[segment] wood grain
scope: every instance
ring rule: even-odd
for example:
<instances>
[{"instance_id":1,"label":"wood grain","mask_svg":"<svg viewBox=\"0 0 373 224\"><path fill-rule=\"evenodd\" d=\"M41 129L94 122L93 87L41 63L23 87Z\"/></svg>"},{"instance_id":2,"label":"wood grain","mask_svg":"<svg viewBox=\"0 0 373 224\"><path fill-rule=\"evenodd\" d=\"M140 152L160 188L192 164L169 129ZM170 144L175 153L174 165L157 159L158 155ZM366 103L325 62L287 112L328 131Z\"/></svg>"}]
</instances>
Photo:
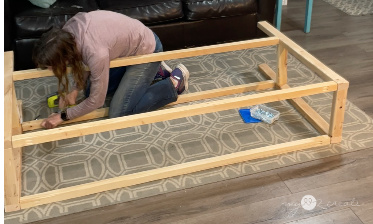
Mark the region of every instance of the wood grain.
<instances>
[{"instance_id":1,"label":"wood grain","mask_svg":"<svg viewBox=\"0 0 373 224\"><path fill-rule=\"evenodd\" d=\"M347 217L353 217L349 209L365 224L373 224L373 198L371 170L373 148L372 148L293 166L193 188L97 209L43 221L35 223L74 224L95 223L99 224L134 223L187 223L186 219L201 220L205 223L213 219L218 224L228 220L235 224L246 223L281 223L288 222L303 223L300 221L316 220L320 223L327 221L336 214L344 215L348 212ZM311 32L307 34L303 33L305 0L288 1L288 5L283 7L283 13L281 31L351 83L347 98L373 118L373 62L373 16L350 16L333 7L321 0L314 0ZM277 207L284 201L298 201L306 192L325 200L348 200L355 197L362 206L347 208L334 208L327 211L301 214L291 220L285 220L280 217L284 212ZM287 185L297 195L292 197L287 190ZM277 174L283 178L284 182L278 178ZM363 160L365 154L367 158Z\"/></svg>"},{"instance_id":2,"label":"wood grain","mask_svg":"<svg viewBox=\"0 0 373 224\"><path fill-rule=\"evenodd\" d=\"M353 212L357 215L364 224L372 224L373 222L373 200L372 202L366 203L359 207L355 207L351 208Z\"/></svg>"},{"instance_id":3,"label":"wood grain","mask_svg":"<svg viewBox=\"0 0 373 224\"><path fill-rule=\"evenodd\" d=\"M324 217L327 221L331 215L321 216L329 213L349 209L358 209L356 214L362 214L368 221L372 207L373 197L371 189L373 182L373 176L362 176L357 181L353 178L332 181L322 186L318 185L303 191L295 193L291 193L281 178L290 171L303 171L305 166L311 168L313 163L320 164L325 160L321 159L301 164L282 168L197 187L159 195L116 205L91 210L63 217L37 222L37 224L46 223L77 223L81 224L90 223L100 224L139 223L259 223L284 223L314 217L318 219ZM364 154L371 153L372 148L332 157L325 161L324 167L330 164L336 164L340 161L352 161L356 158L362 158ZM307 194L312 195L322 203L311 212L300 207L297 211L296 203L300 202L302 197ZM336 173L343 173L347 168L335 165L325 171L325 175L330 172L330 176ZM362 167L367 163L373 163L372 156L365 160L357 159L356 168ZM336 206L333 202L349 202L347 206L340 205ZM323 176L317 179L324 180ZM320 170L315 169L315 174Z\"/></svg>"},{"instance_id":4,"label":"wood grain","mask_svg":"<svg viewBox=\"0 0 373 224\"><path fill-rule=\"evenodd\" d=\"M300 45L330 68L349 81L350 85L347 98L370 116L373 117L373 92L371 88L373 85L373 22L373 15L361 16L350 16L325 2L320 0L314 2L312 21L310 33L306 34L303 31L305 0L300 1L289 1L288 6L283 6L283 13L281 31L295 42Z\"/></svg>"},{"instance_id":5,"label":"wood grain","mask_svg":"<svg viewBox=\"0 0 373 224\"><path fill-rule=\"evenodd\" d=\"M316 224L314 223L321 224L337 224L335 223L342 224L363 224L363 223L354 213L350 208L346 208L348 209L343 209L339 211L333 212L328 213L313 217L299 220L292 222L287 223L289 224Z\"/></svg>"}]
</instances>

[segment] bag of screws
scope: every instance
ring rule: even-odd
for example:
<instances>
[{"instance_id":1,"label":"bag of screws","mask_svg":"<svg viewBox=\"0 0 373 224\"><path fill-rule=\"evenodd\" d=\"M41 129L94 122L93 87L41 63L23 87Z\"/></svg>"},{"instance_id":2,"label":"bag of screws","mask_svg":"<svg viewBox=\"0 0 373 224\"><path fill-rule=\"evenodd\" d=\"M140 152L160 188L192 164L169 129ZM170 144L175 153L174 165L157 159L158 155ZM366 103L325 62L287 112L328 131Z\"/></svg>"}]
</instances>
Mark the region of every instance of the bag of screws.
<instances>
[{"instance_id":1,"label":"bag of screws","mask_svg":"<svg viewBox=\"0 0 373 224\"><path fill-rule=\"evenodd\" d=\"M251 115L252 117L260 120L266 123L271 124L275 121L279 119L280 113L279 111L272 109L264 105L257 105L250 109L251 113Z\"/></svg>"}]
</instances>

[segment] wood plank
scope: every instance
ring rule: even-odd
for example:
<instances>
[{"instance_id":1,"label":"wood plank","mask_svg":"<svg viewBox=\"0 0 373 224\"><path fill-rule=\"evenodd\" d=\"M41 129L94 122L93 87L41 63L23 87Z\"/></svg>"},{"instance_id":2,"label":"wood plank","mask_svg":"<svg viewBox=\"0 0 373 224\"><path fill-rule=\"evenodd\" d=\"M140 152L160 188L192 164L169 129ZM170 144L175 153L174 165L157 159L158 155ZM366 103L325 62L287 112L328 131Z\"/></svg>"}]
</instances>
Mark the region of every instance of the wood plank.
<instances>
[{"instance_id":1,"label":"wood plank","mask_svg":"<svg viewBox=\"0 0 373 224\"><path fill-rule=\"evenodd\" d=\"M113 130L121 129L135 126L169 120L197 115L214 112L221 111L253 105L283 100L315 94L336 91L337 85L332 81L329 82L314 84L287 89L279 90L251 95L232 98L179 107L133 115L92 122L81 124L76 124L71 126L45 130L13 136L12 141L14 147L20 147L76 137Z\"/></svg>"},{"instance_id":2,"label":"wood plank","mask_svg":"<svg viewBox=\"0 0 373 224\"><path fill-rule=\"evenodd\" d=\"M274 88L274 81L268 80L270 81L265 81L261 82L246 84L229 87L200 92L192 93L179 96L177 101L173 103L168 104L165 108L174 105L194 101L212 98L217 97L224 96L252 91L258 91L266 89ZM109 108L102 108L94 111L88 114L75 119L64 122L63 124L69 124L81 121L90 120L104 117L108 116ZM23 131L28 131L33 130L42 129L41 124L43 120L33 120L35 121L30 121L22 123L22 127Z\"/></svg>"},{"instance_id":3,"label":"wood plank","mask_svg":"<svg viewBox=\"0 0 373 224\"><path fill-rule=\"evenodd\" d=\"M73 223L88 224L92 223L97 224L121 224L128 223L132 224L139 223L152 223L156 221L160 222L164 218L174 218L169 222L163 223L170 223L186 216L192 216L201 212L208 212L214 210L220 210L224 208L228 208L233 205L238 205L257 202L285 195L289 195L289 191L276 173L265 172L264 174L255 174L209 184L192 188L184 189L174 192L170 192L128 202L95 209L60 217L37 221L33 224L60 224Z\"/></svg>"},{"instance_id":4,"label":"wood plank","mask_svg":"<svg viewBox=\"0 0 373 224\"><path fill-rule=\"evenodd\" d=\"M20 123L24 122L23 121L23 111L22 109L23 105L23 101L21 100L17 100L17 102L19 117Z\"/></svg>"},{"instance_id":5,"label":"wood plank","mask_svg":"<svg viewBox=\"0 0 373 224\"><path fill-rule=\"evenodd\" d=\"M371 48L373 39L372 32L373 21L371 16L350 16L323 1L314 1L314 6L311 32L307 34L303 33L304 12L305 1L288 1L288 5L283 10L282 30L288 36L342 76L352 82L349 88L348 99L373 118L372 96L371 86L373 86L371 56L365 53L365 49ZM60 217L36 222L45 224L50 223L58 224L73 223L88 224L93 223L97 224L152 223L173 223L182 219L195 216L203 213L208 214L212 211L220 210L229 206L248 204L264 200L253 199L257 192L252 186L244 187L236 192L233 188L241 183L254 183L258 188L263 187L266 191L268 186L265 182L256 184L257 176L247 176L212 184L146 198ZM252 210L242 210L243 214L237 213L228 214L236 224L246 223L255 223L255 216L259 220L262 214L261 209L267 212L268 223L283 211L278 207L283 201L266 201L265 206L261 207L252 206ZM373 203L362 202L363 206L352 208L362 221L366 224L373 223ZM355 191L359 192L359 188L344 191L344 200L348 197L356 197ZM248 220L239 221L234 218L250 213L252 217ZM284 196L276 191L272 195L272 191L267 189L271 199ZM271 178L272 174L265 172L262 177L268 177L273 185L277 181ZM340 157L351 156L350 162L356 153L347 153ZM331 165L333 169L338 169L338 161ZM302 167L292 166L293 170L302 170ZM317 183L327 180L320 176ZM316 172L330 172L321 170L316 167ZM350 182L341 183L346 188ZM367 199L371 198L372 192L366 195ZM306 179L308 170L304 169ZM236 193L234 198L228 195ZM361 182L360 178L353 183ZM217 221L216 224L223 223L223 221ZM353 174L346 173L346 177ZM366 172L364 167L361 173ZM209 192L214 192L211 197ZM322 189L327 191L326 186ZM356 83L352 83L355 78ZM326 165L329 161L324 161Z\"/></svg>"},{"instance_id":6,"label":"wood plank","mask_svg":"<svg viewBox=\"0 0 373 224\"><path fill-rule=\"evenodd\" d=\"M162 52L144 55L127 57L114 59L110 63L110 68L117 67L138 64L160 61L170 60L182 58L192 57L210 54L220 53L238 50L248 49L252 48L268 46L277 45L279 42L278 38L274 37L265 38L250 40L242 41L230 43L220 44L193 48ZM53 76L53 72L48 70L30 69L31 70L19 71L14 72L13 76L13 80L17 81L27 79L37 78L44 77Z\"/></svg>"},{"instance_id":7,"label":"wood plank","mask_svg":"<svg viewBox=\"0 0 373 224\"><path fill-rule=\"evenodd\" d=\"M304 118L321 134L328 134L329 132L329 124L307 103L301 98L296 98L292 99L289 99L288 102L300 113L301 113ZM259 67L259 71L265 76L270 79L276 79L276 73L266 64L260 64ZM277 88L285 89L291 87L287 84L285 84L281 87L280 88L277 84Z\"/></svg>"},{"instance_id":8,"label":"wood plank","mask_svg":"<svg viewBox=\"0 0 373 224\"><path fill-rule=\"evenodd\" d=\"M98 118L107 117L109 112L109 108L101 108L82 116L75 119L63 122L63 124L69 124L87 120L97 119ZM29 131L33 130L42 129L41 124L43 121L43 119L39 119L41 120L36 120L24 122L22 124L22 130L25 131Z\"/></svg>"},{"instance_id":9,"label":"wood plank","mask_svg":"<svg viewBox=\"0 0 373 224\"><path fill-rule=\"evenodd\" d=\"M373 118L373 102L373 93L372 89L373 83L373 63L370 63L371 70L366 70L366 71L358 69L354 72L349 72L350 68L343 67L344 71L349 74L346 78L348 79L350 83L347 98L367 114ZM356 64L350 65L355 69ZM364 60L361 57L360 60ZM373 55L370 57L373 58ZM373 40L373 34L372 37Z\"/></svg>"},{"instance_id":10,"label":"wood plank","mask_svg":"<svg viewBox=\"0 0 373 224\"><path fill-rule=\"evenodd\" d=\"M345 208L347 209L342 209L338 211L334 212L327 213L312 217L299 220L291 222L288 222L288 224L316 224L314 223L321 224L337 224L335 223L342 224L364 224L354 213L350 208Z\"/></svg>"},{"instance_id":11,"label":"wood plank","mask_svg":"<svg viewBox=\"0 0 373 224\"><path fill-rule=\"evenodd\" d=\"M13 123L15 114L13 113L14 107L13 105L17 103L14 100L13 91L14 93L12 76L13 70L13 52L5 52L4 55L4 191L5 207L5 211L15 211L20 209L20 179L16 179L19 177L19 169L17 169L17 160L19 163L19 157L15 158L13 153L18 156L18 151L13 151L12 141L11 143L13 132Z\"/></svg>"},{"instance_id":12,"label":"wood plank","mask_svg":"<svg viewBox=\"0 0 373 224\"><path fill-rule=\"evenodd\" d=\"M13 82L12 91L12 135L18 134L22 133L21 118L22 108L19 108L19 102L16 97L15 88L14 83ZM22 101L21 104L22 106Z\"/></svg>"},{"instance_id":13,"label":"wood plank","mask_svg":"<svg viewBox=\"0 0 373 224\"><path fill-rule=\"evenodd\" d=\"M12 107L12 135L22 134L21 120L22 112L22 101L17 101L14 83L13 82ZM16 148L12 148L14 163L16 175L16 181L18 186L17 189L19 197L21 196L22 188L22 182L21 184L22 176L22 149L23 148L20 147Z\"/></svg>"},{"instance_id":14,"label":"wood plank","mask_svg":"<svg viewBox=\"0 0 373 224\"><path fill-rule=\"evenodd\" d=\"M114 60L110 62L110 67L116 67L136 64L140 64L150 62L171 60L183 58L192 57L211 54L221 53L233 51L254 48L268 46L277 45L279 42L278 38L274 37L269 37L265 38L255 39L250 40L240 41L229 43L221 44L199 47L163 52L152 54L123 58L119 58Z\"/></svg>"},{"instance_id":15,"label":"wood plank","mask_svg":"<svg viewBox=\"0 0 373 224\"><path fill-rule=\"evenodd\" d=\"M361 157L373 149L366 149L360 151L334 156L328 160L320 159L313 161L249 175L196 187L140 199L60 217L36 222L35 224L41 224L52 223L56 224L71 223L119 224L156 223L175 223L190 219L197 219L200 215L204 215L203 219L198 219L199 223L211 223L220 224L233 223L237 224L250 223L282 223L315 217L319 217L347 209L361 210L361 213L354 212L368 218L363 220L369 220L369 209L373 209L372 196L367 176L357 180L349 179L348 181L330 182L325 185L314 185L314 188L302 191L296 194L288 194L285 190L288 188L283 185L282 179L277 179L274 175L294 171L299 171L299 176L304 171L312 172L312 163L320 164L324 163L324 168L332 161L336 161L329 170L321 171L316 167L314 173L323 172L327 173L340 168L336 162L341 160L346 161L353 161L355 157ZM333 208L307 211L300 208L297 212L287 203L298 203L305 194L313 195L325 204L329 201L348 201L355 198L360 206ZM232 213L226 213L225 209L233 209ZM319 177L318 183L324 181L324 177ZM241 206L247 206L239 211L235 212ZM281 188L285 191L280 191L276 188ZM303 167L310 167L310 169L303 169ZM231 222L226 222L229 217ZM262 182L267 178L268 182ZM265 192L270 196L267 198ZM344 167L343 170L337 173L343 173ZM356 168L361 167L357 164Z\"/></svg>"},{"instance_id":16,"label":"wood plank","mask_svg":"<svg viewBox=\"0 0 373 224\"><path fill-rule=\"evenodd\" d=\"M319 113L315 111L312 107L301 98L297 98L289 100L290 104L300 113L301 113L304 118L321 134L327 134L329 129L329 124L323 119ZM284 86L285 88L288 86Z\"/></svg>"},{"instance_id":17,"label":"wood plank","mask_svg":"<svg viewBox=\"0 0 373 224\"><path fill-rule=\"evenodd\" d=\"M303 63L306 66L321 77L323 79L327 81L332 80L336 81L338 83L348 83L348 81L339 75L309 53L290 39L285 35L276 29L267 22L263 21L258 23L258 27L269 36L274 36L278 37L290 53Z\"/></svg>"},{"instance_id":18,"label":"wood plank","mask_svg":"<svg viewBox=\"0 0 373 224\"><path fill-rule=\"evenodd\" d=\"M173 103L168 104L167 106L189 102L191 102L206 99L214 98L224 96L253 91L260 91L262 90L274 88L275 84L273 80L267 80L269 81L265 81L247 84L233 86L222 88L210 90L199 92L191 93L183 95L180 95L177 101Z\"/></svg>"},{"instance_id":19,"label":"wood plank","mask_svg":"<svg viewBox=\"0 0 373 224\"><path fill-rule=\"evenodd\" d=\"M38 69L30 69L28 70L14 71L13 76L13 80L16 81L24 80L29 79L38 78L49 77L54 76L53 72L49 70L45 69L46 70ZM68 74L71 70L71 68L69 68L68 67L67 72Z\"/></svg>"},{"instance_id":20,"label":"wood plank","mask_svg":"<svg viewBox=\"0 0 373 224\"><path fill-rule=\"evenodd\" d=\"M70 199L100 192L148 182L166 178L200 171L213 168L241 162L261 158L277 155L303 149L327 145L330 143L330 139L327 135L315 137L260 148L243 151L215 157L170 166L118 177L94 182L47 192L29 196L21 197L21 205L22 209L48 203Z\"/></svg>"},{"instance_id":21,"label":"wood plank","mask_svg":"<svg viewBox=\"0 0 373 224\"><path fill-rule=\"evenodd\" d=\"M373 223L373 200L372 202L366 203L365 202L362 206L356 207L351 208L352 210L359 218L365 224L369 224Z\"/></svg>"},{"instance_id":22,"label":"wood plank","mask_svg":"<svg viewBox=\"0 0 373 224\"><path fill-rule=\"evenodd\" d=\"M259 72L263 75L268 79L272 80L276 80L277 76L276 78L277 74L266 64L260 64L258 67ZM280 88L278 85L277 88Z\"/></svg>"},{"instance_id":23,"label":"wood plank","mask_svg":"<svg viewBox=\"0 0 373 224\"><path fill-rule=\"evenodd\" d=\"M18 154L14 152L12 148L5 148L4 151L4 194L5 208L5 212L9 212L16 211L21 209L20 202L20 188L19 190L20 184L19 179L17 179L18 173L18 171L16 161L17 158L14 157L14 153Z\"/></svg>"},{"instance_id":24,"label":"wood plank","mask_svg":"<svg viewBox=\"0 0 373 224\"><path fill-rule=\"evenodd\" d=\"M277 67L278 69L275 81L276 81L277 85L280 87L286 84L287 84L287 62L288 58L287 56L288 52L287 50L282 43L280 43L277 48Z\"/></svg>"},{"instance_id":25,"label":"wood plank","mask_svg":"<svg viewBox=\"0 0 373 224\"><path fill-rule=\"evenodd\" d=\"M278 173L282 180L284 181L291 192L295 193L307 191L312 189L324 187L330 185L352 181L356 181L373 175L373 148L361 150L359 151L331 157L308 162L303 164L300 164L294 167L283 168L281 172Z\"/></svg>"},{"instance_id":26,"label":"wood plank","mask_svg":"<svg viewBox=\"0 0 373 224\"><path fill-rule=\"evenodd\" d=\"M11 144L12 138L12 133L13 109L10 105L14 104L13 103L13 82L12 78L13 66L13 52L5 52L4 55L4 119L4 132L4 148L12 148L12 142Z\"/></svg>"},{"instance_id":27,"label":"wood plank","mask_svg":"<svg viewBox=\"0 0 373 224\"><path fill-rule=\"evenodd\" d=\"M347 89L342 89L344 90L339 90L333 93L333 99L331 115L330 119L329 134L332 138L331 139L331 143L338 143L342 141L342 134L344 117L347 98Z\"/></svg>"},{"instance_id":28,"label":"wood plank","mask_svg":"<svg viewBox=\"0 0 373 224\"><path fill-rule=\"evenodd\" d=\"M282 224L285 222L308 218L317 215L321 215L330 212L334 212L353 207L363 206L365 203L373 200L373 196L371 193L371 186L373 183L373 176L358 181L354 181L344 182L343 184L329 185L325 187L298 193L287 196L276 197L268 200L236 206L232 206L227 209L210 212L194 212L193 215L185 211L175 215L179 215L178 219L168 219L165 217L160 221L151 222L155 224L172 222L177 224L206 223L243 223L270 224ZM312 211L308 211L299 206L300 200L306 195L313 195L318 201L318 205ZM345 203L349 205L344 206Z\"/></svg>"}]
</instances>

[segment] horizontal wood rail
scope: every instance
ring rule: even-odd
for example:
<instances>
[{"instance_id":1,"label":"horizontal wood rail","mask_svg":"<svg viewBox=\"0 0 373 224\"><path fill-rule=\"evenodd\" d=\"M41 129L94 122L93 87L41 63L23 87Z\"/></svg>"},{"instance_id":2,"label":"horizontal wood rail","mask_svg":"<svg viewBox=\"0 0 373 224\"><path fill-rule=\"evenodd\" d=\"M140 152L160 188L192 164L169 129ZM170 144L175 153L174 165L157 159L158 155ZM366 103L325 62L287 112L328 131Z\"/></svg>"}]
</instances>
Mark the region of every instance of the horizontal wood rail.
<instances>
[{"instance_id":1,"label":"horizontal wood rail","mask_svg":"<svg viewBox=\"0 0 373 224\"><path fill-rule=\"evenodd\" d=\"M152 123L197 115L214 112L254 105L262 103L266 103L294 98L321 93L335 91L337 88L337 84L332 81L322 83L280 90L233 98L179 107L133 115L105 120L95 121L89 123L72 125L72 126L56 128L55 129L39 131L20 135L14 135L12 139L13 147L20 147L32 145L76 137L103 132Z\"/></svg>"},{"instance_id":2,"label":"horizontal wood rail","mask_svg":"<svg viewBox=\"0 0 373 224\"><path fill-rule=\"evenodd\" d=\"M178 50L156 53L144 55L127 57L123 58L119 58L111 61L110 66L111 68L116 67L160 61L168 60L198 56L218 53L222 53L231 51L247 49L260 47L277 45L279 43L279 39L276 37L268 37L265 38L250 40L214 45ZM53 72L49 70L31 69L29 70L17 71L13 72L13 80L16 81L27 79L38 78L44 77L53 76Z\"/></svg>"},{"instance_id":3,"label":"horizontal wood rail","mask_svg":"<svg viewBox=\"0 0 373 224\"><path fill-rule=\"evenodd\" d=\"M19 110L14 89L14 81L42 77L52 76L52 72L47 70L39 70L13 71L13 52L5 52L4 57L4 118L4 165L5 173L4 177L5 211L8 212L40 205L79 197L124 187L227 165L281 154L314 147L327 145L341 141L348 82L319 61L280 32L266 22L260 22L257 26L272 37L173 51L117 59L110 62L110 67L116 67L158 61L191 57L266 46L277 45L277 74L266 65L260 65L259 70L271 80L190 94L180 96L176 104L228 95L250 91L276 87L278 89L249 95L233 97L195 104L163 109L146 113L76 124L71 123L79 121L107 116L108 109L104 108L70 122L69 126L60 127L48 130L40 130L21 134L26 130L35 130L40 127L40 121L25 122L21 125ZM323 135L316 137L293 141L214 157L141 172L85 184L50 191L43 193L21 197L21 177L22 147L32 145L87 135L180 118L267 103L288 99L300 113ZM287 58L288 53L292 54L310 69L326 81L325 82L295 87L290 87L287 83ZM328 125L301 97L322 93L333 92L331 117Z\"/></svg>"},{"instance_id":4,"label":"horizontal wood rail","mask_svg":"<svg viewBox=\"0 0 373 224\"><path fill-rule=\"evenodd\" d=\"M238 152L220 156L174 165L136 173L80 185L46 192L34 195L22 197L20 201L22 209L63 200L80 197L108 190L116 189L157 180L205 170L213 168L242 162L286 153L296 151L300 148L305 149L313 147L328 145L330 142L330 137L326 135L321 136L284 143Z\"/></svg>"},{"instance_id":5,"label":"horizontal wood rail","mask_svg":"<svg viewBox=\"0 0 373 224\"><path fill-rule=\"evenodd\" d=\"M275 85L273 80L264 81L260 82L233 86L219 89L215 89L206 91L187 94L179 96L177 101L173 103L168 104L165 108L170 106L188 102L206 99L224 96L241 93L252 91L258 91L266 89L274 88ZM90 113L73 120L66 121L62 124L69 124L82 121L105 117L108 116L109 108L104 108L98 109ZM33 120L35 121L22 122L22 130L27 131L41 129L41 124L43 120Z\"/></svg>"},{"instance_id":6,"label":"horizontal wood rail","mask_svg":"<svg viewBox=\"0 0 373 224\"><path fill-rule=\"evenodd\" d=\"M258 27L269 36L274 36L279 38L281 43L284 45L289 52L310 69L322 78L323 80L328 81L332 80L342 84L348 83L349 82L339 75L309 53L304 49L297 44L267 22L258 22Z\"/></svg>"},{"instance_id":7,"label":"horizontal wood rail","mask_svg":"<svg viewBox=\"0 0 373 224\"><path fill-rule=\"evenodd\" d=\"M329 124L310 106L301 98L295 98L293 99L288 99L289 103L293 105L303 116L320 134L328 134L329 130ZM259 65L259 71L268 78L274 80L276 79L276 73L266 64L263 64ZM282 89L292 88L287 84L286 84L281 87L277 86L277 88Z\"/></svg>"}]
</instances>

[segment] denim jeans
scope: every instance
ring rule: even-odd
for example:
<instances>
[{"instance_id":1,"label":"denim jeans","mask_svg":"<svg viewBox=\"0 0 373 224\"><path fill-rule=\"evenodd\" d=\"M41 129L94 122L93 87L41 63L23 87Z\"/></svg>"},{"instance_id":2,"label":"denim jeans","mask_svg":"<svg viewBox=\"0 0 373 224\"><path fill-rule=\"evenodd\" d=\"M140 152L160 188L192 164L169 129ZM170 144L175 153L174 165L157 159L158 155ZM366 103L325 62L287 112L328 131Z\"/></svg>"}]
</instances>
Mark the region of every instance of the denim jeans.
<instances>
[{"instance_id":1,"label":"denim jeans","mask_svg":"<svg viewBox=\"0 0 373 224\"><path fill-rule=\"evenodd\" d=\"M151 63L141 64L115 68L110 68L109 79L108 93L114 93L113 97L110 104L109 117L111 118L147 112L155 110L177 100L178 95L172 81L168 78L150 85L159 69L160 65L160 62L153 62ZM163 51L163 47L157 35L154 34L156 42L155 53Z\"/></svg>"}]
</instances>

